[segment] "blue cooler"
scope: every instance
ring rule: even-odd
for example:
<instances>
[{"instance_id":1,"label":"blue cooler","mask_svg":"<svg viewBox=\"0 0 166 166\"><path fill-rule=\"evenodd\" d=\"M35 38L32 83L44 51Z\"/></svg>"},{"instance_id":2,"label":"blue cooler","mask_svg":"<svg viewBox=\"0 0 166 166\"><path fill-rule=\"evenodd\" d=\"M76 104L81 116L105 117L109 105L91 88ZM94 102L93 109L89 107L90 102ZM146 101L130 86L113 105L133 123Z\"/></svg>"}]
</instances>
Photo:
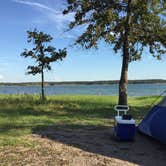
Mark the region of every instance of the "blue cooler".
<instances>
[{"instance_id":1,"label":"blue cooler","mask_svg":"<svg viewBox=\"0 0 166 166\"><path fill-rule=\"evenodd\" d=\"M135 137L135 130L136 132L135 124L135 120L131 118L132 119L123 119L123 116L124 115L128 115L127 114L128 109L129 111L129 107L124 105L118 105L114 107L115 111L117 112L117 116L115 116L114 133L117 139L124 141L133 141ZM119 114L122 112L123 112L123 115Z\"/></svg>"}]
</instances>

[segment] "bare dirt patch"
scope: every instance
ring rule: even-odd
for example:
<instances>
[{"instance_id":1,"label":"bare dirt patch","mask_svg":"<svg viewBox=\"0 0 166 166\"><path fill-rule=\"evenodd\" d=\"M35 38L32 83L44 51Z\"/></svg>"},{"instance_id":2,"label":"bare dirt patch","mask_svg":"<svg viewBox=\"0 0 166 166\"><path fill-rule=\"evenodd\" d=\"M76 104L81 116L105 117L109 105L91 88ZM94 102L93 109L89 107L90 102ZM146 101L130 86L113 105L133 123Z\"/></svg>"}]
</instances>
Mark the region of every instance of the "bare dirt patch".
<instances>
[{"instance_id":1,"label":"bare dirt patch","mask_svg":"<svg viewBox=\"0 0 166 166\"><path fill-rule=\"evenodd\" d=\"M136 164L141 165L150 165L154 166L158 165L162 166L163 165L165 166L166 160L166 146L158 142L138 133L136 134L136 138L134 142L120 142L116 140L113 136L113 128L109 127L100 127L88 126L82 129L78 128L70 129L62 125L55 128L53 127L49 127L45 130L36 132L43 137L46 137L54 141L57 141L66 145L77 147L85 152L89 152L93 154L93 159L95 159L95 155L100 156L100 160L104 160L104 158L110 159L109 164L113 165L113 163L120 165L132 165ZM93 164L88 164L91 165Z\"/></svg>"},{"instance_id":2,"label":"bare dirt patch","mask_svg":"<svg viewBox=\"0 0 166 166\"><path fill-rule=\"evenodd\" d=\"M34 130L34 134L28 136L28 140L39 142L33 147L26 147L18 146L14 147L10 146L6 146L0 149L0 165L39 165L43 166L47 165L54 166L105 166L130 166L137 165L150 166L148 165L154 166L158 165L165 166L166 160L166 146L156 141L137 133L136 136L136 140L133 142L122 142L116 141L112 135L113 129L109 127L86 127L81 129L76 128L72 129L64 126L49 127L44 130Z\"/></svg>"}]
</instances>

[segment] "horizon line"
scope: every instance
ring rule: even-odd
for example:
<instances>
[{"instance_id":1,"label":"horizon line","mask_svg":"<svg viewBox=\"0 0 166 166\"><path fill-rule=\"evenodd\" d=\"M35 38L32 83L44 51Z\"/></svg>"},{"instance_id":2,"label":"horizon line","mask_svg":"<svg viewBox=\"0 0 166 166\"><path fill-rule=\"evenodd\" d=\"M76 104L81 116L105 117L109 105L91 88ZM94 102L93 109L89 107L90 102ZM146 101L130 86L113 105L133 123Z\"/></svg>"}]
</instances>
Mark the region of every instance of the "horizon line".
<instances>
[{"instance_id":1,"label":"horizon line","mask_svg":"<svg viewBox=\"0 0 166 166\"><path fill-rule=\"evenodd\" d=\"M85 83L83 82L87 83L85 82L89 83L93 82L91 83L96 82L117 82L120 80L81 80L83 81L79 80L81 81L43 81L46 83L82 83L80 82ZM0 82L0 84L20 84L35 83L39 83L42 81L29 81L27 82ZM133 81L166 81L166 79L132 79L128 80L128 82Z\"/></svg>"}]
</instances>

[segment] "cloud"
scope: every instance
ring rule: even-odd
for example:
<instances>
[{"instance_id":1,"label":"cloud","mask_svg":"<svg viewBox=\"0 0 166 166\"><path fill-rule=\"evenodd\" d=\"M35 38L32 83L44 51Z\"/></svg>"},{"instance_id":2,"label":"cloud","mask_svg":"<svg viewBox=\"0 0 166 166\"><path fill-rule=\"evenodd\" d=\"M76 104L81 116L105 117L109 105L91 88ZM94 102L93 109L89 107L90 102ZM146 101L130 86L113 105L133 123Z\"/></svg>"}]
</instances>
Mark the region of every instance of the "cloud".
<instances>
[{"instance_id":1,"label":"cloud","mask_svg":"<svg viewBox=\"0 0 166 166\"><path fill-rule=\"evenodd\" d=\"M4 76L0 74L0 81L3 81L4 77Z\"/></svg>"},{"instance_id":2,"label":"cloud","mask_svg":"<svg viewBox=\"0 0 166 166\"><path fill-rule=\"evenodd\" d=\"M54 79L55 82L62 82L64 80L58 76L57 75Z\"/></svg>"},{"instance_id":3,"label":"cloud","mask_svg":"<svg viewBox=\"0 0 166 166\"><path fill-rule=\"evenodd\" d=\"M71 34L66 32L65 35L66 38L72 39L76 39L77 37L77 35Z\"/></svg>"},{"instance_id":4,"label":"cloud","mask_svg":"<svg viewBox=\"0 0 166 166\"><path fill-rule=\"evenodd\" d=\"M66 26L68 23L72 21L74 16L73 17L73 13L71 13L67 15L63 15L62 12L57 12L56 14L54 13L50 13L48 16L49 19L56 23L56 26L59 31L61 31L65 29L67 29Z\"/></svg>"},{"instance_id":5,"label":"cloud","mask_svg":"<svg viewBox=\"0 0 166 166\"><path fill-rule=\"evenodd\" d=\"M62 32L66 26L66 24L72 21L73 19L74 21L74 13L70 13L66 15L63 15L62 11L56 10L44 4L30 1L24 0L12 0L16 3L17 3L30 6L36 9L41 11L41 12L47 16L47 18L55 23L57 30L61 31Z\"/></svg>"},{"instance_id":6,"label":"cloud","mask_svg":"<svg viewBox=\"0 0 166 166\"><path fill-rule=\"evenodd\" d=\"M6 72L9 66L10 66L8 62L2 62L0 61L0 66L2 67L0 68L0 72ZM1 80L1 77L0 77L0 80ZM0 76L2 76L0 75Z\"/></svg>"},{"instance_id":7,"label":"cloud","mask_svg":"<svg viewBox=\"0 0 166 166\"><path fill-rule=\"evenodd\" d=\"M34 7L40 8L46 10L50 11L51 12L57 12L55 10L43 4L35 2L28 1L22 0L13 0L14 2L22 4L27 5Z\"/></svg>"}]
</instances>

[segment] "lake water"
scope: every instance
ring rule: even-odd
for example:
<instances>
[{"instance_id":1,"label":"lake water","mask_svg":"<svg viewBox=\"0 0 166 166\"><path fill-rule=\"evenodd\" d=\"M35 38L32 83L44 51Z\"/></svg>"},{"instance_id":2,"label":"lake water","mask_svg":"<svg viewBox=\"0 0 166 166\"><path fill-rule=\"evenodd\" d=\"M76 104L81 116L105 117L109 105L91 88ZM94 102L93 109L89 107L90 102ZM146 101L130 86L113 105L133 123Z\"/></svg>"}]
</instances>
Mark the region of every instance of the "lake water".
<instances>
[{"instance_id":1,"label":"lake water","mask_svg":"<svg viewBox=\"0 0 166 166\"><path fill-rule=\"evenodd\" d=\"M117 95L118 93L118 85L116 84L112 84L110 85L106 84L100 85L102 84L95 84L91 85L62 85L46 86L45 89L45 93L48 95L70 94L80 94L99 95ZM131 96L143 96L160 95L165 89L166 91L166 84L161 84L157 83L159 84L129 84L128 87L128 95ZM0 86L0 94L39 94L41 93L41 89L40 86Z\"/></svg>"}]
</instances>

